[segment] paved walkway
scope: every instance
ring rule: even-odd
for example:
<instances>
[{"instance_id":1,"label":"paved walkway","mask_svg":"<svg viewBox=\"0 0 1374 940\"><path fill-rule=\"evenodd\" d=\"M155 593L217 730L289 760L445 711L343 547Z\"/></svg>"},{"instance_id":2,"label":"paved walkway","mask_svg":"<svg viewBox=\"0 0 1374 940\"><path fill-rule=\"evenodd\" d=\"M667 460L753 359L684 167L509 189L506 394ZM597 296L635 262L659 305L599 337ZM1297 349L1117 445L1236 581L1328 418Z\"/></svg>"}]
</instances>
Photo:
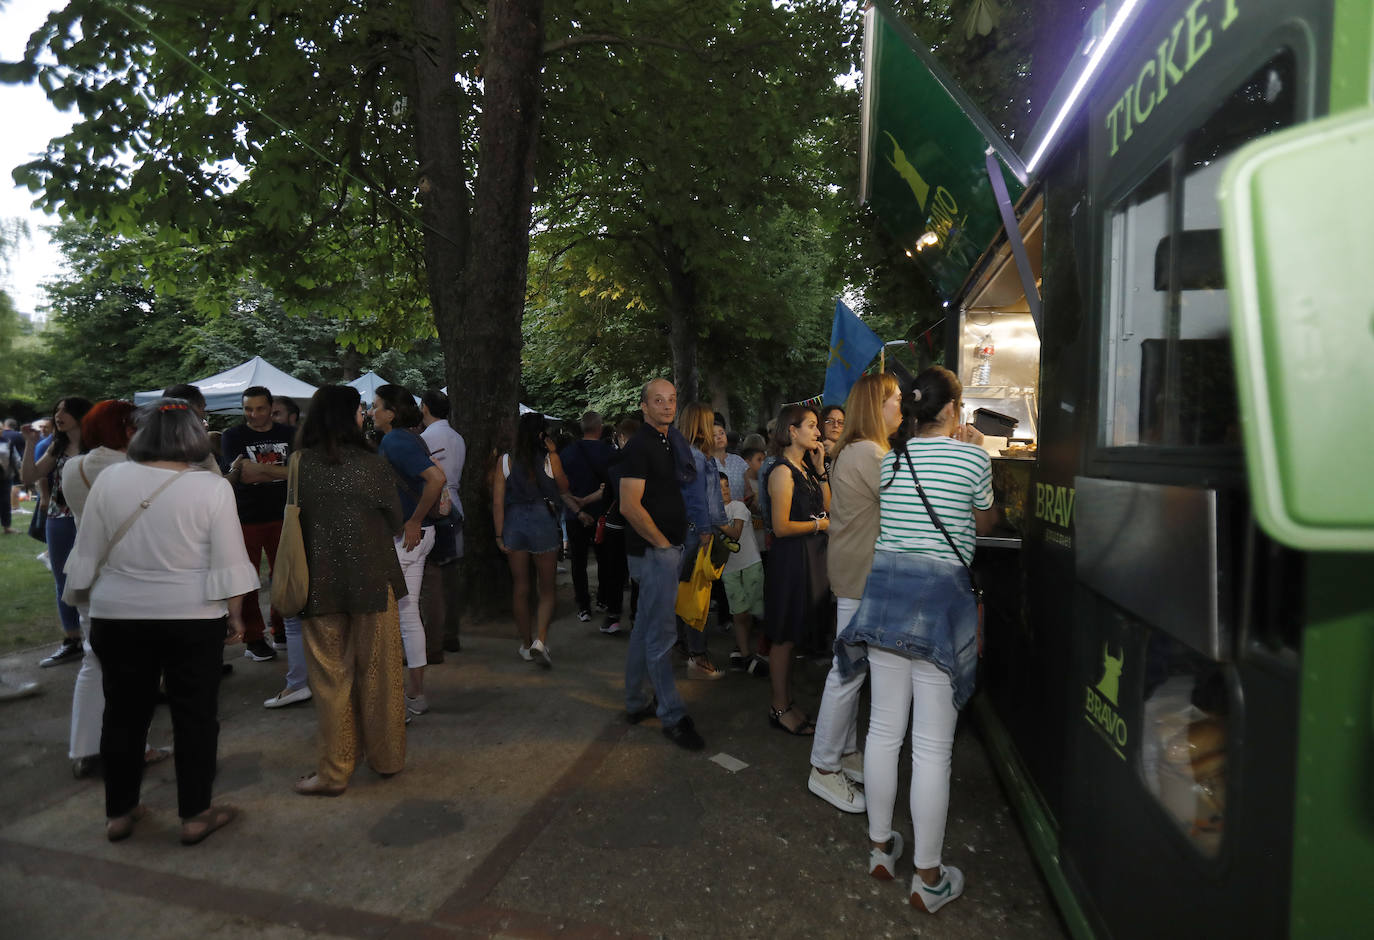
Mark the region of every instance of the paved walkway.
<instances>
[{"instance_id":1,"label":"paved walkway","mask_svg":"<svg viewBox=\"0 0 1374 940\"><path fill-rule=\"evenodd\" d=\"M0 908L5 938L104 937L655 937L1063 937L1062 929L971 724L962 723L956 742L946 857L969 875L966 896L932 918L908 907L909 853L896 884L867 878L865 817L841 814L806 791L809 743L769 729L767 682L735 674L715 682L678 680L708 748L693 755L664 740L656 719L632 728L623 721L621 682L625 642L563 615L551 634L552 672L519 661L506 626L468 632L460 652L426 672L431 712L410 725L406 771L386 781L362 767L342 799L305 799L290 792L291 781L312 769L316 723L310 703L268 712L260 703L280 688L285 662L255 664L228 650L235 671L222 685L217 799L239 805L243 817L199 847L181 848L171 761L152 767L143 792L152 813L126 843L105 842L101 784L72 779L66 754L71 687L78 667L35 668L45 649L0 657L0 673L43 681L41 696L0 705ZM797 668L798 700L811 710L816 705L824 667L809 662ZM166 709L158 709L151 741L171 742ZM748 765L733 772L712 759L724 754ZM730 640L714 633L710 643L724 661ZM911 824L902 798L897 817L909 840Z\"/></svg>"}]
</instances>

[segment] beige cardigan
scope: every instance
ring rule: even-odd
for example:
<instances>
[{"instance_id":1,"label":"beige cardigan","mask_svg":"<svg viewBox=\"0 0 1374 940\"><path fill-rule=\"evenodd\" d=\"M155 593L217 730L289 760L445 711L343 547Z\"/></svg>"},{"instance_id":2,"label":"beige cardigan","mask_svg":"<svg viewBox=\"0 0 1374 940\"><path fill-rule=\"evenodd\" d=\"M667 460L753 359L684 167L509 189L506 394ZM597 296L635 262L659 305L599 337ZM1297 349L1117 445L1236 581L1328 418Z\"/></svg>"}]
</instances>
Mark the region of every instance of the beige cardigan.
<instances>
[{"instance_id":1,"label":"beige cardigan","mask_svg":"<svg viewBox=\"0 0 1374 940\"><path fill-rule=\"evenodd\" d=\"M875 442L863 440L845 445L830 472L831 492L830 519L827 561L831 589L838 598L860 599L873 562L874 548L880 529L879 498L879 482L881 461L886 451Z\"/></svg>"}]
</instances>

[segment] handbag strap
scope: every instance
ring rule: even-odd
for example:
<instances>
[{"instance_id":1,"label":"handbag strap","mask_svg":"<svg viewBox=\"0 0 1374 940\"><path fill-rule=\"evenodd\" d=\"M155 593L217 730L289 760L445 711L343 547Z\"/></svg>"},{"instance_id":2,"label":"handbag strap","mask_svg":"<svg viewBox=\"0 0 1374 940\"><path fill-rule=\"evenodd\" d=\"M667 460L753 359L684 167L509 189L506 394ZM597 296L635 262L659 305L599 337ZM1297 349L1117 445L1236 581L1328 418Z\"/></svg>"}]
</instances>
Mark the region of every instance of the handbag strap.
<instances>
[{"instance_id":1,"label":"handbag strap","mask_svg":"<svg viewBox=\"0 0 1374 940\"><path fill-rule=\"evenodd\" d=\"M916 474L909 450L906 446L902 446L901 451L905 460L919 496L934 525L943 536L968 574L971 588L975 594L982 595L972 570L929 500Z\"/></svg>"},{"instance_id":2,"label":"handbag strap","mask_svg":"<svg viewBox=\"0 0 1374 940\"><path fill-rule=\"evenodd\" d=\"M107 561L113 549L128 532L139 518L159 495L184 474L189 472L189 468L178 472L159 486L147 497L140 501L139 505L124 521L115 531L108 542L96 567L92 582L97 578Z\"/></svg>"},{"instance_id":3,"label":"handbag strap","mask_svg":"<svg viewBox=\"0 0 1374 940\"><path fill-rule=\"evenodd\" d=\"M287 505L298 506L298 468L300 455L299 451L290 456L288 462L288 484Z\"/></svg>"}]
</instances>

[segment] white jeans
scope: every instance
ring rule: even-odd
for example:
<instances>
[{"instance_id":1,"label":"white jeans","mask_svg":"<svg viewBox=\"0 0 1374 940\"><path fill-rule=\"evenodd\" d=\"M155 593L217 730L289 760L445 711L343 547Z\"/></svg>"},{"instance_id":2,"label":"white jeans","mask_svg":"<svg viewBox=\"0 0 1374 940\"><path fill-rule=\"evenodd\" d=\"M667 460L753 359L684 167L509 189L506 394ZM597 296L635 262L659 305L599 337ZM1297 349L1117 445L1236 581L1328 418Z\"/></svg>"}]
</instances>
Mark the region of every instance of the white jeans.
<instances>
[{"instance_id":1,"label":"white jeans","mask_svg":"<svg viewBox=\"0 0 1374 940\"><path fill-rule=\"evenodd\" d=\"M410 552L404 551L402 538L395 539L395 547L407 588L407 595L398 600L398 611L401 633L407 668L416 668L426 666L426 637L419 607L419 598L427 556L432 549L434 541L434 527L425 527L420 542Z\"/></svg>"},{"instance_id":2,"label":"white jeans","mask_svg":"<svg viewBox=\"0 0 1374 940\"><path fill-rule=\"evenodd\" d=\"M74 684L69 744L69 758L74 760L99 754L105 700L103 693L103 675L99 661L91 648L89 639L90 627L89 606L81 603L77 607L83 638L84 655Z\"/></svg>"},{"instance_id":3,"label":"white jeans","mask_svg":"<svg viewBox=\"0 0 1374 940\"><path fill-rule=\"evenodd\" d=\"M898 777L897 764L907 726L908 713L911 719L912 773L910 808L914 831L913 854L916 868L936 868L940 863L948 806L952 746L957 716L950 677L930 662L871 647L868 652L871 680L871 713L864 760L865 787L870 840L881 843L891 838Z\"/></svg>"},{"instance_id":4,"label":"white jeans","mask_svg":"<svg viewBox=\"0 0 1374 940\"><path fill-rule=\"evenodd\" d=\"M811 764L822 771L835 772L839 770L841 756L858 751L857 722L860 692L867 677L866 670L856 670L847 680L841 677L837 659L832 659L832 666L826 678L818 713L811 757ZM860 599L839 597L837 601L837 634L845 629L858 609Z\"/></svg>"}]
</instances>

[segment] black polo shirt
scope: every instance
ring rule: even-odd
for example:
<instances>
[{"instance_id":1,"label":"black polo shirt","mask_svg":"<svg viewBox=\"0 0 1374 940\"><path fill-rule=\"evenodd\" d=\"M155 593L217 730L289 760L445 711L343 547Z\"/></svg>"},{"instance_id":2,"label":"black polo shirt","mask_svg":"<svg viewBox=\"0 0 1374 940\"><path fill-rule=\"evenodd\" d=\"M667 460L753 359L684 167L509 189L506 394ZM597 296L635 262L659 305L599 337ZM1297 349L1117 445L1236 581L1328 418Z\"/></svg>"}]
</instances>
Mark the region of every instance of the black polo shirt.
<instances>
[{"instance_id":1,"label":"black polo shirt","mask_svg":"<svg viewBox=\"0 0 1374 940\"><path fill-rule=\"evenodd\" d=\"M620 467L624 478L643 479L645 484L641 503L657 527L673 546L683 544L687 530L687 514L677 477L671 444L667 435L659 432L646 422L627 445ZM627 555L643 556L647 543L632 526L627 523L625 536Z\"/></svg>"}]
</instances>

